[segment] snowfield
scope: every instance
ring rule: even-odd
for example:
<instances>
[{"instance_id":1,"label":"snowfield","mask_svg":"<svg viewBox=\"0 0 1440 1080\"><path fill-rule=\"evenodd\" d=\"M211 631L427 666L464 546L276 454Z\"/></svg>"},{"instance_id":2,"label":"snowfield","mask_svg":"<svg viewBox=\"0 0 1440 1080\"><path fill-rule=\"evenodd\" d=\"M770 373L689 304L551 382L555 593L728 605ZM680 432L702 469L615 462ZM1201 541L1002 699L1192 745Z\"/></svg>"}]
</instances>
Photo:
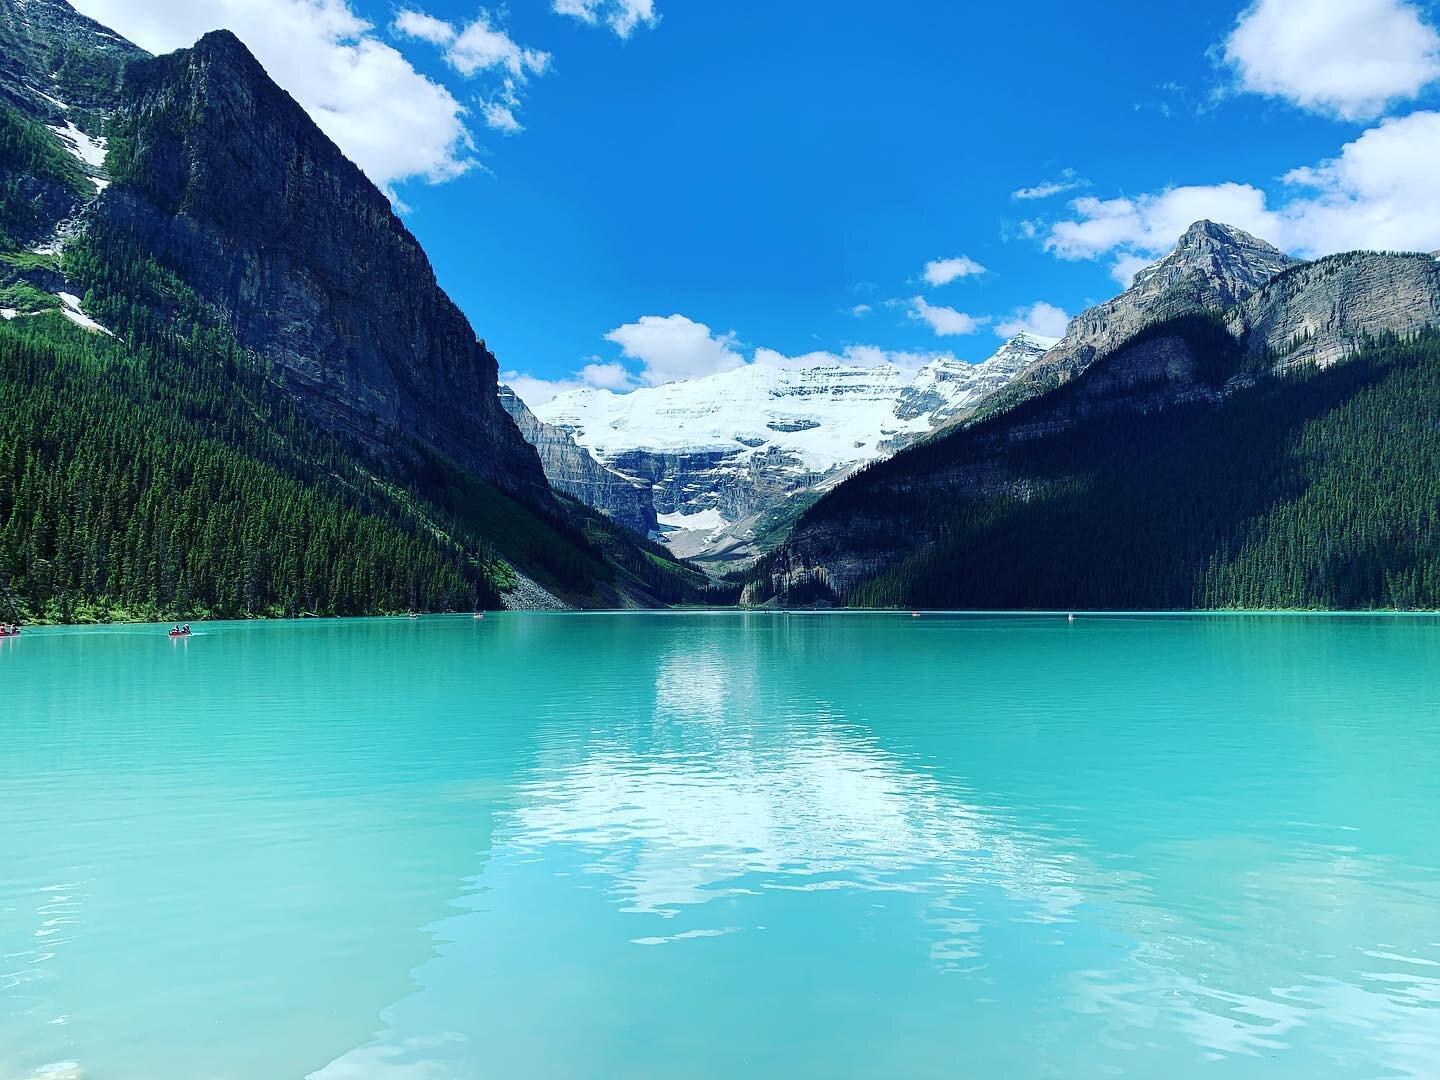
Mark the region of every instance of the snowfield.
<instances>
[{"instance_id":1,"label":"snowfield","mask_svg":"<svg viewBox=\"0 0 1440 1080\"><path fill-rule=\"evenodd\" d=\"M903 439L926 433L1039 358L1056 341L1021 334L980 365L942 356L913 374L889 363L873 366L838 363L804 365L758 362L711 376L625 392L587 388L567 392L532 410L541 420L564 429L605 463L632 449L664 453L724 452L732 465L779 451L811 472L824 474L844 465L872 460L893 450Z\"/></svg>"}]
</instances>

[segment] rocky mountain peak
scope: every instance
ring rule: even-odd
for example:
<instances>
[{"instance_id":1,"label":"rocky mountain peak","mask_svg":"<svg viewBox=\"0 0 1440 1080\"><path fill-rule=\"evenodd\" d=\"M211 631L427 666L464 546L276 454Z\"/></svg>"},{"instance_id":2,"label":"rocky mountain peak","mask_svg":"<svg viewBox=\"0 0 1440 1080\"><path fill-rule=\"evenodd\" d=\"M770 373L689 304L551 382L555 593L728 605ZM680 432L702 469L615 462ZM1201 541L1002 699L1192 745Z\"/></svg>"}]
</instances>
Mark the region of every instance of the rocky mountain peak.
<instances>
[{"instance_id":1,"label":"rocky mountain peak","mask_svg":"<svg viewBox=\"0 0 1440 1080\"><path fill-rule=\"evenodd\" d=\"M268 74L240 40L225 30L203 36L193 48L130 64L112 130L126 150L122 158L111 155L112 182L92 216L95 228L121 250L146 250L225 317L240 342L271 360L314 420L404 471L421 468L436 454L513 493L544 503L551 499L538 459L499 402L497 362L435 279L429 260L382 193Z\"/></svg>"},{"instance_id":2,"label":"rocky mountain peak","mask_svg":"<svg viewBox=\"0 0 1440 1080\"><path fill-rule=\"evenodd\" d=\"M1038 393L1084 370L1095 358L1129 338L1148 323L1199 310L1224 310L1249 298L1273 277L1298 263L1270 244L1235 227L1205 219L1193 223L1182 235L1173 250L1157 262L1136 274L1130 287L1112 299L1085 311L1072 320L1059 343L1023 374L1013 387L1002 388L1007 404Z\"/></svg>"},{"instance_id":3,"label":"rocky mountain peak","mask_svg":"<svg viewBox=\"0 0 1440 1080\"><path fill-rule=\"evenodd\" d=\"M1137 274L1125 295L1135 302L1158 297L1166 290L1185 283L1195 302L1208 307L1228 306L1245 298L1267 280L1297 262L1271 244L1235 227L1203 219L1192 224L1180 238L1172 251L1156 263Z\"/></svg>"},{"instance_id":4,"label":"rocky mountain peak","mask_svg":"<svg viewBox=\"0 0 1440 1080\"><path fill-rule=\"evenodd\" d=\"M30 117L46 124L74 123L82 130L99 135L126 63L148 55L142 49L92 19L77 13L65 0L0 0L0 99L4 99Z\"/></svg>"}]
</instances>

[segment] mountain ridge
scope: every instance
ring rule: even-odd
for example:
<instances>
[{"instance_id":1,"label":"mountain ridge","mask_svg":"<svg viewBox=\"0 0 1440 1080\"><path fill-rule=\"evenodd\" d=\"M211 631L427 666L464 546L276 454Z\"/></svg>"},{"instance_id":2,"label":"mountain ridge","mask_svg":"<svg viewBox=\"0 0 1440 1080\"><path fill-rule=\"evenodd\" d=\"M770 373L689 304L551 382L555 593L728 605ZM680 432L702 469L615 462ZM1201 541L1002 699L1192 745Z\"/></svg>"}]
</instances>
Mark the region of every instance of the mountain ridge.
<instances>
[{"instance_id":1,"label":"mountain ridge","mask_svg":"<svg viewBox=\"0 0 1440 1080\"><path fill-rule=\"evenodd\" d=\"M384 196L269 76L234 34L217 30L190 48L160 57L132 56L92 99L107 136L76 137L6 103L1 115L21 136L0 141L0 168L37 183L62 179L76 195L62 205L36 198L14 205L36 228L22 241L0 234L0 392L26 405L2 432L8 469L0 477L0 615L26 620L384 613L412 608L656 606L710 596L706 579L550 488L533 449L499 403L498 363L436 281L428 260ZM85 56L99 34L107 49L122 41L52 0L26 0L56 31L54 49ZM153 528L143 535L102 496L106 469L118 476ZM227 508L190 505L198 490L231 500ZM99 147L106 158L92 170L67 165ZM58 439L36 438L48 423Z\"/></svg>"},{"instance_id":2,"label":"mountain ridge","mask_svg":"<svg viewBox=\"0 0 1440 1080\"><path fill-rule=\"evenodd\" d=\"M423 251L383 195L266 73L238 38L227 31L213 31L187 50L132 64L126 74L127 105L113 119L112 183L94 216L121 244L138 246L184 279L207 302L221 309L239 339L279 367L321 422L382 454L414 443L407 454L417 466L423 450L438 452L511 493L543 505L549 497L538 458L498 403L498 363L438 283Z\"/></svg>"},{"instance_id":3,"label":"mountain ridge","mask_svg":"<svg viewBox=\"0 0 1440 1080\"><path fill-rule=\"evenodd\" d=\"M1123 313L1128 336L1102 350L1093 343L1104 334L1068 336L1071 345L983 405L978 414L840 485L802 516L786 542L757 566L744 597L751 603L856 597L921 607L933 601L1044 607L1046 601L992 562L1005 553L988 545L989 528L1008 529L1023 517L1031 530L1048 531L1036 508L1053 502L1072 518L1084 519L1083 505L1064 493L1093 490L1103 502L1121 482L1143 489L1159 515L1177 516L1168 493L1145 489L1139 464L1123 456L1125 432L1133 430L1161 446L1168 438L1166 416L1204 441L1204 416L1247 416L1245 402L1307 393L1307 373L1343 368L1352 356L1394 355L1383 350L1440 325L1440 266L1428 256L1351 253L1304 264L1291 260L1263 280L1242 271L1225 288L1172 262L1180 292L1158 317L1145 319L1147 303ZM1207 243L1219 229L1245 238L1232 255L1259 250L1261 267L1276 260L1246 234L1201 222L1185 235L1201 229ZM1031 571L1053 582L1052 602L1062 606L1081 596L1063 578L1035 564ZM1014 582L1009 595L981 589L980 577ZM1076 319L1100 327L1114 300ZM966 544L976 545L992 563L967 564ZM1092 473L1070 471L1108 445ZM1250 417L1244 438L1265 427L1264 417ZM1174 285L1144 290L1152 301ZM1230 303L1202 304L1205 291ZM1145 532L1145 522L1130 520L1133 535ZM956 593L946 577L970 583ZM881 591L864 586L870 580L889 582ZM1083 580L1084 567L1070 566L1076 581ZM1116 514L1137 514L1138 502ZM1063 565L1064 558L1050 551L1046 558ZM1119 597L1099 606L1126 606Z\"/></svg>"}]
</instances>

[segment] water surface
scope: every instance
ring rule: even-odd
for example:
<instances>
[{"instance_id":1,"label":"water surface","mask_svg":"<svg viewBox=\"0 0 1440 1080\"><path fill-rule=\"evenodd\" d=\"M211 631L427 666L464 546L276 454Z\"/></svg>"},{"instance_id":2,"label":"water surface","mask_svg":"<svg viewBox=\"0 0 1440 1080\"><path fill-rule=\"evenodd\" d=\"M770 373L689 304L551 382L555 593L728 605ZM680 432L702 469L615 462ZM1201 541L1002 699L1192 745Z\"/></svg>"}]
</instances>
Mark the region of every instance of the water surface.
<instances>
[{"instance_id":1,"label":"water surface","mask_svg":"<svg viewBox=\"0 0 1440 1080\"><path fill-rule=\"evenodd\" d=\"M173 644L158 627L36 630L0 649L0 1080L70 1061L93 1080L263 1080L273 1078L420 1080L521 1076L1428 1077L1440 1071L1440 621L1426 618L938 616L659 613L215 625Z\"/></svg>"}]
</instances>

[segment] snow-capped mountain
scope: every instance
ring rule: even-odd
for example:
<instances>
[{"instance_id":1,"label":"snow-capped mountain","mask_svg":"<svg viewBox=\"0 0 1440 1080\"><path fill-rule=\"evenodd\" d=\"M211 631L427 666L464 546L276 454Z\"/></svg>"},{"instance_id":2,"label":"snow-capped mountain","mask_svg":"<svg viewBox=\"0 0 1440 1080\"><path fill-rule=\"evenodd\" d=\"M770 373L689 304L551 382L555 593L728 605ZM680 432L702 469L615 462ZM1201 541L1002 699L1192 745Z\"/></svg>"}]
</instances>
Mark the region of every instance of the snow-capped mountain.
<instances>
[{"instance_id":1,"label":"snow-capped mountain","mask_svg":"<svg viewBox=\"0 0 1440 1080\"><path fill-rule=\"evenodd\" d=\"M674 549L687 556L745 558L760 520L797 494L831 485L858 467L925 435L1035 363L1056 340L1021 334L979 365L942 356L915 372L887 363L869 366L850 363L761 360L731 371L622 393L600 389L576 389L532 410L541 421L563 430L607 467L650 486L656 511Z\"/></svg>"}]
</instances>

